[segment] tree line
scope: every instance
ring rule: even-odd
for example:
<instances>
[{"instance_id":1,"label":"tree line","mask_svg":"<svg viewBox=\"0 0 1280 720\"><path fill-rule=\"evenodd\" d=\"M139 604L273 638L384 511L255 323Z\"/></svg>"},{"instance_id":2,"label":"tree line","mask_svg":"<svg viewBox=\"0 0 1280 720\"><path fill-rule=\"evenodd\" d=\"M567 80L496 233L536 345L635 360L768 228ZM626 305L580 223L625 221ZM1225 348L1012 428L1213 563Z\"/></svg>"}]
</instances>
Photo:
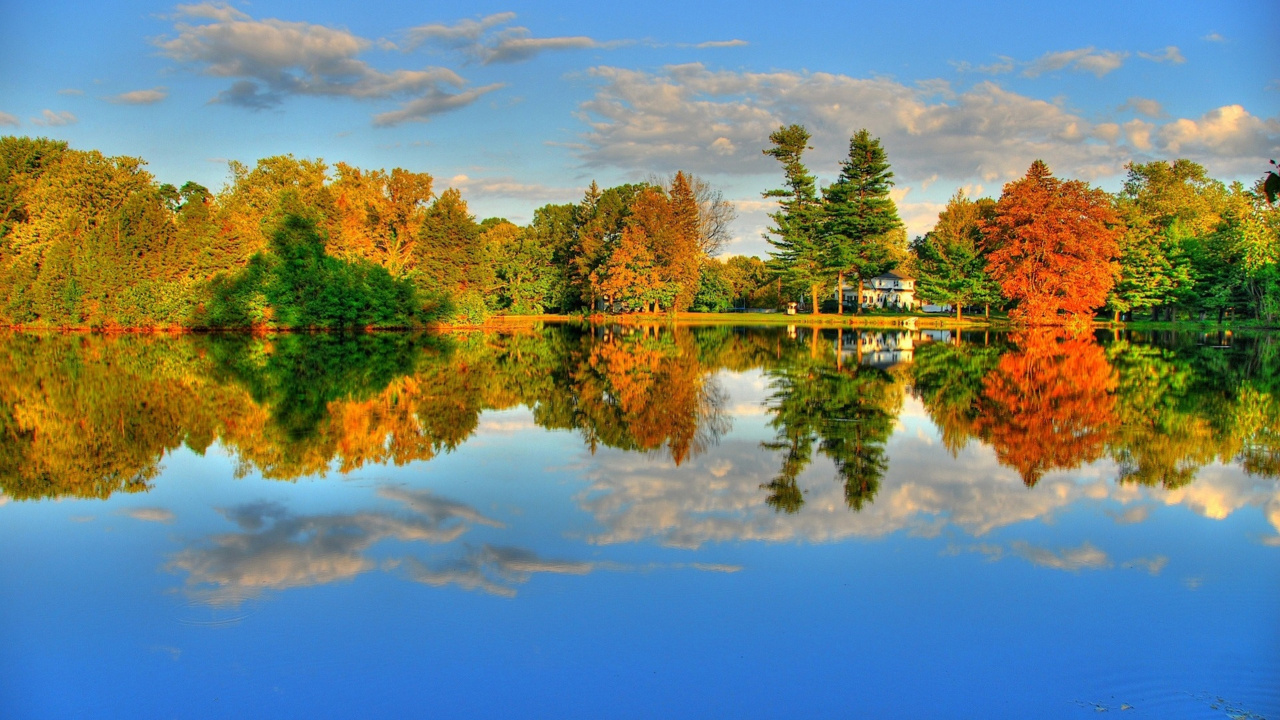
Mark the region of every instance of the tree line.
<instances>
[{"instance_id":1,"label":"tree line","mask_svg":"<svg viewBox=\"0 0 1280 720\"><path fill-rule=\"evenodd\" d=\"M253 168L232 161L228 185L216 192L190 181L179 188L155 181L140 158L107 156L46 139L0 137L0 324L16 326L118 328L268 328L411 327L438 321L475 324L495 313L687 310L708 305L699 295L710 259L726 242L734 208L708 183L687 173L604 189L593 183L580 203L543 206L525 228L496 217L477 222L457 188L436 192L431 175L397 168L389 172L284 156L261 159Z\"/></svg>"},{"instance_id":2,"label":"tree line","mask_svg":"<svg viewBox=\"0 0 1280 720\"><path fill-rule=\"evenodd\" d=\"M892 197L893 174L881 142L864 129L854 134L836 180L821 190L802 160L810 137L803 126L789 125L774 132L765 151L783 166L784 187L763 193L779 202L767 238L773 247L766 265L775 272L782 296L804 302L817 314L833 289L845 287L846 276L856 279L861 300L863 281L894 269L917 280L916 293L926 301L954 306L958 319L964 307L998 307L1025 324L1056 324L1107 312L1115 319L1195 317L1199 319L1249 317L1273 324L1280 315L1280 208L1275 203L1274 172L1248 187L1209 178L1203 167L1186 159L1129 164L1123 189L1113 195L1079 180L1057 179L1043 161L1034 161L1024 176L1005 185L999 198L970 198L958 190L940 214L934 229L908 243ZM844 312L842 298L830 302L836 312Z\"/></svg>"},{"instance_id":3,"label":"tree line","mask_svg":"<svg viewBox=\"0 0 1280 720\"><path fill-rule=\"evenodd\" d=\"M882 144L866 128L854 133L835 181L821 187L804 162L810 134L800 125L776 130L763 152L780 162L785 182L763 196L778 203L767 236L770 256L716 258L729 241L734 206L704 180L685 173L607 188L592 184L578 203L544 205L524 227L496 217L477 221L456 187L437 192L431 175L397 168L388 172L285 156L265 158L252 167L232 161L229 182L216 192L191 181L180 187L156 182L139 158L106 156L42 138L0 137L0 325L104 328L262 328L413 327L439 322L478 324L492 314L718 311L736 307L778 308L790 301L845 312L838 288L863 289L863 281L892 270L915 279L918 298L954 308L994 307L1027 324L1058 323L1108 313L1112 319L1255 318L1272 325L1280 316L1280 211L1261 180L1253 187L1221 183L1192 161L1130 163L1123 189L1112 195L1079 180L1060 180L1039 160L995 199L954 194L931 231L909 242L892 196L893 172Z\"/></svg>"}]
</instances>

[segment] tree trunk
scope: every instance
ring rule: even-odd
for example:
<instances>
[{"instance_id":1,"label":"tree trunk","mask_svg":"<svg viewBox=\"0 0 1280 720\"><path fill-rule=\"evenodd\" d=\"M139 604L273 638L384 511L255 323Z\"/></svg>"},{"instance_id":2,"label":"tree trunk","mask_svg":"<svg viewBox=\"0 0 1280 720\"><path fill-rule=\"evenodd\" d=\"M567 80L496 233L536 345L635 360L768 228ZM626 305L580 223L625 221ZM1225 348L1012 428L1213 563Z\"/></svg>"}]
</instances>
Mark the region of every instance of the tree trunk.
<instances>
[{"instance_id":1,"label":"tree trunk","mask_svg":"<svg viewBox=\"0 0 1280 720\"><path fill-rule=\"evenodd\" d=\"M858 282L858 286L857 297L855 303L855 314L861 315L862 309L864 286L862 277L859 275Z\"/></svg>"},{"instance_id":2,"label":"tree trunk","mask_svg":"<svg viewBox=\"0 0 1280 720\"><path fill-rule=\"evenodd\" d=\"M843 271L839 271L836 289L837 313L839 315L843 315L843 293L844 275Z\"/></svg>"},{"instance_id":3,"label":"tree trunk","mask_svg":"<svg viewBox=\"0 0 1280 720\"><path fill-rule=\"evenodd\" d=\"M956 310L956 318L957 322L962 322L962 306L958 301L955 306Z\"/></svg>"},{"instance_id":4,"label":"tree trunk","mask_svg":"<svg viewBox=\"0 0 1280 720\"><path fill-rule=\"evenodd\" d=\"M811 312L812 315L819 315L819 294L818 285L813 285L811 288L811 293L813 304Z\"/></svg>"},{"instance_id":5,"label":"tree trunk","mask_svg":"<svg viewBox=\"0 0 1280 720\"><path fill-rule=\"evenodd\" d=\"M1120 310L1113 310L1113 323L1118 324L1120 320Z\"/></svg>"},{"instance_id":6,"label":"tree trunk","mask_svg":"<svg viewBox=\"0 0 1280 720\"><path fill-rule=\"evenodd\" d=\"M987 320L989 320L990 316L990 306L991 305L988 304L984 305L984 315Z\"/></svg>"}]
</instances>

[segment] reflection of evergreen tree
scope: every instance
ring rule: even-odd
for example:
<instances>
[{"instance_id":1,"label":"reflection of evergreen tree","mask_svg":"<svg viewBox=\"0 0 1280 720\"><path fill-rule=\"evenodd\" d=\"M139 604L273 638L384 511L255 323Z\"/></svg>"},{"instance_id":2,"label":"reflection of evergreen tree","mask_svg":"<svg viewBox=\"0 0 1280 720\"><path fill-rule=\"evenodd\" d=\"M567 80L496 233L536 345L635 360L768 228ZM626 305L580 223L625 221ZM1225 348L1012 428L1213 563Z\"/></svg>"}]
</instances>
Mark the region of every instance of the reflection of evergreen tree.
<instances>
[{"instance_id":1,"label":"reflection of evergreen tree","mask_svg":"<svg viewBox=\"0 0 1280 720\"><path fill-rule=\"evenodd\" d=\"M762 444L767 449L785 452L780 472L772 482L761 486L771 492L766 502L780 510L794 513L804 503L796 484L797 478L811 460L815 441L819 452L834 461L838 480L843 484L846 502L855 511L873 499L889 463L885 446L901 408L901 388L893 377L878 369L862 366L838 368L829 343L811 342L808 354L791 352L776 368L769 371L771 394L767 402L773 417L770 424L777 432L776 440Z\"/></svg>"}]
</instances>

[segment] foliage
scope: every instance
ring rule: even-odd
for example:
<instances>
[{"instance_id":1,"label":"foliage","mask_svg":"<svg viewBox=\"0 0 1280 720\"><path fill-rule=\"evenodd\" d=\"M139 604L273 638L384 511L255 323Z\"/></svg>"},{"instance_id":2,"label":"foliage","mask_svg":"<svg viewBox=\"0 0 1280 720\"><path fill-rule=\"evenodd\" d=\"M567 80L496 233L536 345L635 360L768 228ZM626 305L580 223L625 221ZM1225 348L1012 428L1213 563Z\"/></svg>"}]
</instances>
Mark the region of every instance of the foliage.
<instances>
[{"instance_id":1,"label":"foliage","mask_svg":"<svg viewBox=\"0 0 1280 720\"><path fill-rule=\"evenodd\" d=\"M941 304L953 304L959 318L963 305L986 304L999 301L999 289L986 271L990 246L983 234L982 227L994 219L995 203L986 197L974 202L957 191L941 213L934 229L913 243L912 250L916 260L917 279L916 290L922 298Z\"/></svg>"},{"instance_id":2,"label":"foliage","mask_svg":"<svg viewBox=\"0 0 1280 720\"><path fill-rule=\"evenodd\" d=\"M808 149L809 134L803 126L791 125L780 128L769 136L772 147L762 151L778 160L783 166L785 181L783 188L766 191L762 196L779 200L779 209L769 216L774 224L766 238L775 249L771 253L773 266L789 288L797 288L811 296L813 312L818 311L820 293L828 278L826 259L821 238L822 208L816 190L816 181L802 162L803 152Z\"/></svg>"},{"instance_id":3,"label":"foliage","mask_svg":"<svg viewBox=\"0 0 1280 720\"><path fill-rule=\"evenodd\" d=\"M861 307L862 281L893 269L902 256L902 248L894 248L900 236L894 232L902 227L895 204L889 194L894 183L886 153L878 140L865 127L851 136L848 157L842 162L839 177L823 192L823 249L827 266L842 277L844 272L851 271L859 280L858 307Z\"/></svg>"},{"instance_id":4,"label":"foliage","mask_svg":"<svg viewBox=\"0 0 1280 720\"><path fill-rule=\"evenodd\" d=\"M1117 242L1119 221L1106 194L1079 181L1062 181L1052 176L1046 164L1037 160L1032 164L1024 178L1007 184L995 208L994 218L982 226L983 233L990 235L999 247L988 256L988 272L999 282L1004 296L1018 303L1010 317L1031 324L1059 323L1071 317L1084 318L1103 305L1117 273L1113 260L1119 253Z\"/></svg>"},{"instance_id":5,"label":"foliage","mask_svg":"<svg viewBox=\"0 0 1280 720\"><path fill-rule=\"evenodd\" d=\"M411 327L426 319L416 288L408 280L394 278L382 267L363 260L344 262L325 253L323 240L311 220L288 214L273 236L271 252L255 254L245 270L234 276L216 279L204 324L216 327L344 328L372 326L385 327Z\"/></svg>"},{"instance_id":6,"label":"foliage","mask_svg":"<svg viewBox=\"0 0 1280 720\"><path fill-rule=\"evenodd\" d=\"M704 264L701 271L697 293L693 300L693 310L697 312L723 312L731 307L734 299L734 290L727 276L726 264L714 260Z\"/></svg>"},{"instance_id":7,"label":"foliage","mask_svg":"<svg viewBox=\"0 0 1280 720\"><path fill-rule=\"evenodd\" d=\"M373 463L425 461L458 447L475 432L483 411L527 406L540 428L573 430L587 447L662 454L681 465L713 446L730 429L730 399L715 378L720 370L761 371L770 385L766 409L775 436L765 444L779 466L760 499L783 511L803 510L805 471L815 465L834 476L852 510L872 502L889 463L888 443L908 388L919 399L953 454L974 442L990 447L998 460L1033 484L1047 474L1106 457L1113 461L1119 482L1180 488L1214 463L1237 463L1249 474L1280 478L1280 343L1272 336L1205 337L1164 334L1157 338L1118 332L1102 340L1040 328L1005 339L980 333L940 342L914 335L915 363L883 370L856 362L848 333L707 327L635 324L624 327L557 325L539 331L470 333L442 337L403 333L204 334L175 336L11 333L0 336L0 492L13 499L66 496L97 497L147 490L166 454L180 446L203 453L216 442L236 459L240 471L281 479L352 470Z\"/></svg>"}]
</instances>

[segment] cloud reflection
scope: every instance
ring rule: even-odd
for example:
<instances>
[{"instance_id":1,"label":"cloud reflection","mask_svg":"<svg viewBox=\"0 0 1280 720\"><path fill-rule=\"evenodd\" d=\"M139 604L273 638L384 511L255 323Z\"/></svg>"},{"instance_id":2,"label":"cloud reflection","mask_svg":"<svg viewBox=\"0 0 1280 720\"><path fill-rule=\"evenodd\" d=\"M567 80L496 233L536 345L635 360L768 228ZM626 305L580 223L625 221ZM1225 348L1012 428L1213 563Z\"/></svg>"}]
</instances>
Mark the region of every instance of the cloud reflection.
<instances>
[{"instance_id":1,"label":"cloud reflection","mask_svg":"<svg viewBox=\"0 0 1280 720\"><path fill-rule=\"evenodd\" d=\"M169 524L173 522L175 518L175 514L166 509L160 508L143 507L141 508L135 508L123 511L123 514L136 520Z\"/></svg>"},{"instance_id":2,"label":"cloud reflection","mask_svg":"<svg viewBox=\"0 0 1280 720\"><path fill-rule=\"evenodd\" d=\"M1066 548L1056 551L1046 548L1034 546L1024 541L1015 541L1010 545L1013 552L1024 559L1038 566L1073 572L1081 570L1097 570L1110 568L1114 565L1106 553L1087 542L1076 548Z\"/></svg>"},{"instance_id":3,"label":"cloud reflection","mask_svg":"<svg viewBox=\"0 0 1280 720\"><path fill-rule=\"evenodd\" d=\"M505 597L513 597L517 594L514 585L526 583L535 573L547 573L583 575L593 571L595 563L560 560L547 560L526 549L511 547L485 545L468 551L460 558L438 567L432 567L412 558L405 561L409 576L414 581L438 587L449 585L455 585L466 590L478 590Z\"/></svg>"},{"instance_id":4,"label":"cloud reflection","mask_svg":"<svg viewBox=\"0 0 1280 720\"><path fill-rule=\"evenodd\" d=\"M213 605L233 605L267 591L323 584L351 578L376 567L375 561L364 554L373 545L385 539L446 544L460 537L473 524L502 527L470 507L426 492L383 487L378 494L398 502L415 514L406 517L384 512L369 512L304 516L294 515L278 503L262 502L233 507L219 511L242 531L212 536L209 546L189 549L174 555L167 568L187 573L186 592L194 598Z\"/></svg>"},{"instance_id":5,"label":"cloud reflection","mask_svg":"<svg viewBox=\"0 0 1280 720\"><path fill-rule=\"evenodd\" d=\"M1079 504L1115 505L1110 514L1120 523L1142 523L1159 505L1180 506L1206 518L1222 519L1245 507L1262 507L1270 523L1280 534L1280 488L1271 479L1248 475L1240 467L1217 464L1203 468L1194 484L1173 490L1112 481L1118 474L1115 464L1104 459L1075 470L1048 472L1034 488L1027 488L1016 470L1001 465L991 447L972 442L952 457L941 442L919 401L907 396L897 429L888 442L890 461L877 497L858 512L849 511L832 462L818 454L797 480L806 500L800 513L776 513L760 489L776 473L777 461L753 442L732 439L680 467L605 448L584 461L589 486L575 499L601 526L588 540L599 545L654 539L666 545L694 549L708 543L746 540L776 542L833 542L852 537L874 538L901 531L931 537L952 526L975 538L1021 522L1052 519L1054 515Z\"/></svg>"}]
</instances>

